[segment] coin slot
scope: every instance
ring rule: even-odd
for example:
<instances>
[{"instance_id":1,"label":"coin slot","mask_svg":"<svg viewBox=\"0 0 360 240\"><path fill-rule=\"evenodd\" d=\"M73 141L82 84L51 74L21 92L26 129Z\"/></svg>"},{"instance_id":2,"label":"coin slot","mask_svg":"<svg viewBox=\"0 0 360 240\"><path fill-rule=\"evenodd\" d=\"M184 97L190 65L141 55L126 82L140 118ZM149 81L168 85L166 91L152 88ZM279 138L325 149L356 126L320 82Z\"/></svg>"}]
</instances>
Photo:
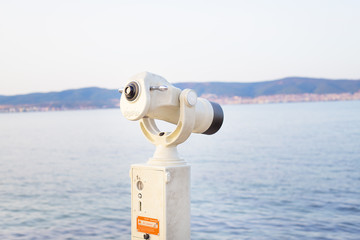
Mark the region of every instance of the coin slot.
<instances>
[{"instance_id":1,"label":"coin slot","mask_svg":"<svg viewBox=\"0 0 360 240\"><path fill-rule=\"evenodd\" d=\"M137 181L137 184L136 185L138 190L141 191L144 187L144 185L142 181Z\"/></svg>"}]
</instances>

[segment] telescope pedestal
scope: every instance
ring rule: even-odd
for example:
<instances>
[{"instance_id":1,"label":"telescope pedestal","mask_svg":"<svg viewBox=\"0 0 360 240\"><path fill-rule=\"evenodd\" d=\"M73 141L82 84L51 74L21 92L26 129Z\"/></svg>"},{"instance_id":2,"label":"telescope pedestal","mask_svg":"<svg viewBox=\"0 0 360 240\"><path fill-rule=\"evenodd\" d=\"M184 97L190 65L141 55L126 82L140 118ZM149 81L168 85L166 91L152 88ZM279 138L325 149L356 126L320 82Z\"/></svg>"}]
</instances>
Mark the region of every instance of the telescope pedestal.
<instances>
[{"instance_id":1,"label":"telescope pedestal","mask_svg":"<svg viewBox=\"0 0 360 240\"><path fill-rule=\"evenodd\" d=\"M190 166L185 164L169 166L158 166L142 164L131 165L130 175L131 179L131 240L145 239L156 240L190 240Z\"/></svg>"},{"instance_id":2,"label":"telescope pedestal","mask_svg":"<svg viewBox=\"0 0 360 240\"><path fill-rule=\"evenodd\" d=\"M159 130L155 123L154 119L148 117L140 119L140 126L146 138L157 147L153 157L149 160L147 164L139 165L132 165L130 173L131 181L132 240L146 239L155 240L190 240L190 166L186 165L185 161L178 157L177 146L185 141L191 134L195 124L195 107L197 99L196 93L189 89L182 91L179 97L179 118L176 128L173 132L163 132Z\"/></svg>"}]
</instances>

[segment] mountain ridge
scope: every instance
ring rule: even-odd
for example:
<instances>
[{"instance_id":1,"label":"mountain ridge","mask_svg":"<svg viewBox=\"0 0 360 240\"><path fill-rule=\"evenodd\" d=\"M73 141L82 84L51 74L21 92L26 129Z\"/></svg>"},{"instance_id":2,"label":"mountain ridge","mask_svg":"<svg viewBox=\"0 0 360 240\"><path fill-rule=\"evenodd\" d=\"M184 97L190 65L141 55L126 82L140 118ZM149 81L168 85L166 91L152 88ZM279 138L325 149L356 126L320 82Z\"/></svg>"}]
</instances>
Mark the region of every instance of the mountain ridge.
<instances>
[{"instance_id":1,"label":"mountain ridge","mask_svg":"<svg viewBox=\"0 0 360 240\"><path fill-rule=\"evenodd\" d=\"M310 94L315 95L338 94L360 94L360 80L353 80L343 79L333 80L322 78L292 77L277 79L279 80L246 83L242 82L186 82L172 84L180 89L190 88L196 91L199 96L210 96L211 100L218 100L222 103L231 103L231 101L222 101L221 99L241 98L246 99L252 99L285 95L299 95ZM37 111L37 109L50 110L79 109L106 108L118 107L120 95L117 90L94 87L86 87L88 88L72 89L57 92L39 93L32 93L8 96L0 95L0 111L7 111L12 108L24 107L31 110ZM238 101L232 103L240 103Z\"/></svg>"},{"instance_id":2,"label":"mountain ridge","mask_svg":"<svg viewBox=\"0 0 360 240\"><path fill-rule=\"evenodd\" d=\"M271 81L254 82L250 83L228 82L188 83L177 83L175 85L181 88L192 88L200 95L207 93L212 93L221 96L226 96L230 97L235 96L248 97L252 98L260 96L265 96L281 94L297 94L312 93L317 94L340 93L354 93L360 90L360 80L354 80L342 79L334 80L319 78L293 77L289 77Z\"/></svg>"}]
</instances>

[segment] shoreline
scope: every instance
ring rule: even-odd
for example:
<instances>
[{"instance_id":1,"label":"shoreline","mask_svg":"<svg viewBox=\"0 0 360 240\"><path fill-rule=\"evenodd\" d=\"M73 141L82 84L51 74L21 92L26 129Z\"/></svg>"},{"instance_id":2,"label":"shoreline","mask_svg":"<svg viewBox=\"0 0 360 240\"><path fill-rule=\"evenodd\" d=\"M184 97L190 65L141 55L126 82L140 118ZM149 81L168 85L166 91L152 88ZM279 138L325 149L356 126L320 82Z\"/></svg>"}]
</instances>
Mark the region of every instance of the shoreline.
<instances>
[{"instance_id":1,"label":"shoreline","mask_svg":"<svg viewBox=\"0 0 360 240\"><path fill-rule=\"evenodd\" d=\"M224 97L218 96L214 94L206 94L199 96L213 102L215 102L224 105L256 104L292 103L309 102L353 101L360 100L360 91L353 94L349 93L331 94L282 94L266 96L261 96L253 98L241 97L242 96ZM82 105L71 107L66 106L66 104L57 103L53 105L50 102L49 104L33 105L0 105L0 113L8 113L31 112L44 112L61 111L84 110L107 109L119 108L119 104L107 105L100 106ZM114 102L118 102L117 98Z\"/></svg>"}]
</instances>

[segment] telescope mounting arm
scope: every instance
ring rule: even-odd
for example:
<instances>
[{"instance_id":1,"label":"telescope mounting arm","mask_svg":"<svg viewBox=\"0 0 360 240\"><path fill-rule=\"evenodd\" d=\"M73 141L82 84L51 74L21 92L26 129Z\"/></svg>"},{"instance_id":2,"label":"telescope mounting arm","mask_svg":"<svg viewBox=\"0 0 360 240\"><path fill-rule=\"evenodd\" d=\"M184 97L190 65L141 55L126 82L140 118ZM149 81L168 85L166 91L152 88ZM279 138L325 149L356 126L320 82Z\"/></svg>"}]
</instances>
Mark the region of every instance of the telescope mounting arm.
<instances>
[{"instance_id":1,"label":"telescope mounting arm","mask_svg":"<svg viewBox=\"0 0 360 240\"><path fill-rule=\"evenodd\" d=\"M163 132L159 130L156 124L154 119L147 117L140 119L140 126L143 133L148 140L156 146L156 150L153 157L148 161L148 164L153 165L167 166L172 165L186 165L185 161L179 158L177 150L177 146L187 140L191 134L194 128L195 124L195 106L197 102L197 95L192 89L186 89L181 92L179 99L180 110L179 119L176 127L173 132Z\"/></svg>"}]
</instances>

